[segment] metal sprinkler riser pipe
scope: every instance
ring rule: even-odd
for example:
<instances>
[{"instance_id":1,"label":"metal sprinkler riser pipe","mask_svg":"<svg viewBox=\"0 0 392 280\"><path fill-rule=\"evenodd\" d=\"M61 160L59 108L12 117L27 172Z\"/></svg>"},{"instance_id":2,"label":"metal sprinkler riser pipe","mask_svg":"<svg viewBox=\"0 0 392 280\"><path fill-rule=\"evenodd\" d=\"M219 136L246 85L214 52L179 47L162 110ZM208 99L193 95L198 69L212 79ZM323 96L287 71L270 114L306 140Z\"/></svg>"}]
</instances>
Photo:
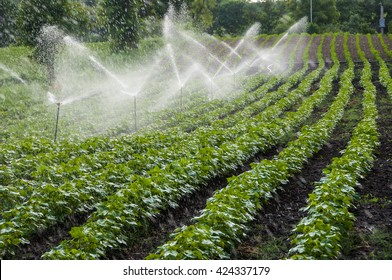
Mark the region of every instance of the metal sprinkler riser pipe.
<instances>
[{"instance_id":1,"label":"metal sprinkler riser pipe","mask_svg":"<svg viewBox=\"0 0 392 280\"><path fill-rule=\"evenodd\" d=\"M134 128L136 132L137 130L137 108L136 95L134 95L134 120L135 118L134 124Z\"/></svg>"},{"instance_id":2,"label":"metal sprinkler riser pipe","mask_svg":"<svg viewBox=\"0 0 392 280\"><path fill-rule=\"evenodd\" d=\"M60 109L61 103L59 102L54 104L58 105L57 106L56 124L55 126L54 141L55 143L57 139L58 125L59 119Z\"/></svg>"}]
</instances>

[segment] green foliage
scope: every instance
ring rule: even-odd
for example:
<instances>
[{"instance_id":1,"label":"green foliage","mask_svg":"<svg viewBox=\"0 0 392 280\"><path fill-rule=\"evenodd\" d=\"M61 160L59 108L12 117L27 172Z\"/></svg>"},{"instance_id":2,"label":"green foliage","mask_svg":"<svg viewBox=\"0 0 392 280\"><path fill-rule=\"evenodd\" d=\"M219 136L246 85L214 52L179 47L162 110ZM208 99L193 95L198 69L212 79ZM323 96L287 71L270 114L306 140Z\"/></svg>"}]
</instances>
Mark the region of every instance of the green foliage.
<instances>
[{"instance_id":1,"label":"green foliage","mask_svg":"<svg viewBox=\"0 0 392 280\"><path fill-rule=\"evenodd\" d=\"M163 18L165 14L169 8L169 5L171 5L177 10L181 9L184 5L188 7L190 7L190 6L193 1L191 0L163 0L159 1L145 1L144 5L145 12L147 16L153 16L159 18Z\"/></svg>"},{"instance_id":2,"label":"green foliage","mask_svg":"<svg viewBox=\"0 0 392 280\"><path fill-rule=\"evenodd\" d=\"M105 16L105 24L113 44L115 50L123 50L127 48L136 48L140 39L140 34L142 26L141 9L143 5L143 1L139 0L123 0L119 1L111 0L103 0L101 4L103 8Z\"/></svg>"},{"instance_id":3,"label":"green foliage","mask_svg":"<svg viewBox=\"0 0 392 280\"><path fill-rule=\"evenodd\" d=\"M307 216L301 220L294 230L295 234L292 239L293 248L289 252L294 259L334 259L339 256L341 249L341 243L342 237L346 235L353 225L354 221L354 215L349 212L355 195L355 187L358 181L366 172L370 171L374 158L374 151L378 144L378 135L376 123L377 113L375 102L375 97L376 89L371 80L372 76L371 67L359 45L359 37L357 36L357 46L358 52L364 64L361 77L361 85L365 88L363 102L363 118L355 128L349 143L342 156L338 158L334 158L331 164L323 170L324 177L317 183L314 192L309 195L308 204L303 210L307 212ZM353 63L348 56L352 68Z\"/></svg>"},{"instance_id":4,"label":"green foliage","mask_svg":"<svg viewBox=\"0 0 392 280\"><path fill-rule=\"evenodd\" d=\"M252 2L244 1L220 1L214 10L214 15L213 26L208 30L212 33L215 33L221 36L226 35L236 36L241 35L252 25L256 22L261 22L260 33L265 34L281 33L287 30L293 22L289 16L285 17L283 12L285 9L285 3L281 1Z\"/></svg>"},{"instance_id":5,"label":"green foliage","mask_svg":"<svg viewBox=\"0 0 392 280\"><path fill-rule=\"evenodd\" d=\"M390 14L392 11L392 4L390 1L368 0L336 0L336 6L340 13L339 27L342 31L346 32L355 33L374 33L379 31L379 27L380 9L379 3L382 2L386 13L386 19L387 25L391 19L387 14Z\"/></svg>"},{"instance_id":6,"label":"green foliage","mask_svg":"<svg viewBox=\"0 0 392 280\"><path fill-rule=\"evenodd\" d=\"M336 25L338 21L340 14L336 6L336 0L321 0L319 1L312 1L312 23L309 28L310 28L310 33L322 33L328 31L334 31L326 28L331 25ZM301 0L299 1L295 1L294 9L293 13L295 18L299 19L307 15L309 21L311 21L310 8L310 0Z\"/></svg>"},{"instance_id":7,"label":"green foliage","mask_svg":"<svg viewBox=\"0 0 392 280\"><path fill-rule=\"evenodd\" d=\"M17 4L12 0L0 0L0 47L4 47L16 42L16 24Z\"/></svg>"},{"instance_id":8,"label":"green foliage","mask_svg":"<svg viewBox=\"0 0 392 280\"><path fill-rule=\"evenodd\" d=\"M252 170L230 179L227 187L217 192L207 201L207 205L200 216L195 218L195 224L177 229L173 235L170 241L158 248L157 253L149 255L147 259L225 259L230 257L230 253L235 244L245 235L247 222L252 220L257 210L261 207L260 203L266 203L275 193L278 187L286 182L291 174L301 169L306 160L320 148L341 116L335 112L342 111L346 103L338 99L335 106L331 108L326 117L311 128L304 129L298 139L290 143L287 148L280 153L278 157L272 160L264 160L259 163L252 165ZM283 120L287 129L296 122L301 123L323 99L333 86L328 86L325 88L321 88L310 97L306 99L297 111ZM309 90L301 87L314 79L321 73L316 74L324 67L322 61L320 68L307 77L304 82L300 84L297 94L302 94ZM330 85L337 74L338 67L334 67L323 79L323 84ZM273 107L282 108L287 100L284 98ZM347 92L341 97L347 100ZM290 100L294 93L286 97ZM319 57L321 57L321 48L319 48ZM320 130L325 132L320 135Z\"/></svg>"},{"instance_id":9,"label":"green foliage","mask_svg":"<svg viewBox=\"0 0 392 280\"><path fill-rule=\"evenodd\" d=\"M246 3L241 1L227 1L229 2L224 2L219 5L216 10L214 17L214 32L221 36L227 34L234 35L238 35L245 31L246 28L252 24L248 18L244 15L244 10Z\"/></svg>"},{"instance_id":10,"label":"green foliage","mask_svg":"<svg viewBox=\"0 0 392 280\"><path fill-rule=\"evenodd\" d=\"M267 150L287 133L301 126L332 90L333 82L339 74L339 63L335 50L336 34L331 42L330 49L333 66L326 70L322 55L324 35L318 48L318 68L310 72L308 63L293 72L297 48L301 47L301 41L316 36L302 35L288 60L290 75L265 76L258 74L243 82L243 88L228 100L220 100L204 103L199 107L192 106L180 113L169 111L161 113L164 118L149 132L144 131L139 134L113 137L94 137L81 141L64 141L55 145L41 134L46 131L39 122L40 113L48 118L41 96L35 96L21 85L9 84L0 77L2 84L0 116L4 119L0 147L0 207L2 211L0 225L0 256L11 256L21 244L27 244L32 236L50 228L70 215L87 212L91 214L86 224L71 229L70 238L44 254L47 259L103 259L109 250L132 244L141 230L145 230L156 216L171 207L177 207L178 202L216 176L222 176L240 166L256 153ZM353 90L354 66L347 47L347 34L345 34L344 51L348 63L347 70L341 75L340 90L328 111L315 125L303 126L296 140L291 142L276 158L253 164L250 171L229 179L227 188L218 191L208 200L206 208L191 226L176 229L172 239L148 258L176 259L180 258L195 259L229 258L231 251L246 233L248 225L262 205L269 201L290 176L299 171L310 157L322 147L338 122ZM363 117L342 157L334 159L333 164L324 170L325 176L310 196L307 211L311 214L298 225L298 231L303 233L292 252L296 258L335 258L339 253L342 236L352 225L353 217L348 210L351 204L356 180L370 169L373 158L372 152L377 142L375 94L369 63L365 62L360 85L365 89ZM31 117L37 135L16 141L10 129L15 119L22 122ZM32 75L25 60L11 60L9 56L29 50L17 48L0 50L0 60L5 63L12 62L25 75ZM391 81L389 72L379 55L370 44L374 56L380 63L380 82L387 84ZM313 42L309 39L302 61L309 62L309 49ZM295 112L286 112L301 100L301 104ZM94 48L107 48L106 44L94 44ZM291 35L286 42L287 46L296 35Z\"/></svg>"},{"instance_id":11,"label":"green foliage","mask_svg":"<svg viewBox=\"0 0 392 280\"><path fill-rule=\"evenodd\" d=\"M87 7L81 3L76 1L67 1L65 8L67 12L67 18L64 19L64 26L67 31L74 36L81 39L88 39L93 28L94 24L92 17L93 9Z\"/></svg>"},{"instance_id":12,"label":"green foliage","mask_svg":"<svg viewBox=\"0 0 392 280\"><path fill-rule=\"evenodd\" d=\"M21 44L35 45L37 42L37 38L39 34L42 27L46 25L59 25L61 26L64 22L64 20L67 16L67 12L66 8L67 4L67 0L58 0L54 1L42 0L34 0L30 1L22 0L21 2L20 0L17 22L20 35L19 39Z\"/></svg>"},{"instance_id":13,"label":"green foliage","mask_svg":"<svg viewBox=\"0 0 392 280\"><path fill-rule=\"evenodd\" d=\"M192 17L193 18L195 22L201 23L202 26L201 26L203 30L205 30L211 26L212 26L213 20L213 14L212 12L216 5L216 0L195 0L190 3L190 10Z\"/></svg>"},{"instance_id":14,"label":"green foliage","mask_svg":"<svg viewBox=\"0 0 392 280\"><path fill-rule=\"evenodd\" d=\"M63 0L50 1L48 0L34 0L30 1L20 0L17 18L18 36L18 41L20 44L33 45L37 45L37 39L42 27L54 25L72 35L79 37L85 37L90 30L91 27L89 11L87 7L78 2Z\"/></svg>"}]
</instances>

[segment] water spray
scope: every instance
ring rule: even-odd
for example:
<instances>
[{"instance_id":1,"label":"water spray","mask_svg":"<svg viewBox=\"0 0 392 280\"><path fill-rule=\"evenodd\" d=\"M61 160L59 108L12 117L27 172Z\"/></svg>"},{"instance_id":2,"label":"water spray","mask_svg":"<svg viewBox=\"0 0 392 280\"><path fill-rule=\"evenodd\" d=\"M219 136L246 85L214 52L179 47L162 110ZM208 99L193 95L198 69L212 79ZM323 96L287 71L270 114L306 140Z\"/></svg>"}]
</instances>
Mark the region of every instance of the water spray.
<instances>
[{"instance_id":1,"label":"water spray","mask_svg":"<svg viewBox=\"0 0 392 280\"><path fill-rule=\"evenodd\" d=\"M209 52L209 56L213 58L215 60L220 64L220 67L216 72L213 77L214 79L224 67L225 68L232 74L233 74L233 71L223 62L218 58L212 54L210 53Z\"/></svg>"},{"instance_id":2,"label":"water spray","mask_svg":"<svg viewBox=\"0 0 392 280\"><path fill-rule=\"evenodd\" d=\"M110 77L115 81L124 89L128 88L127 87L115 74L110 71L99 62L94 56L90 55L89 57L90 61L92 61L95 66L102 70Z\"/></svg>"},{"instance_id":3,"label":"water spray","mask_svg":"<svg viewBox=\"0 0 392 280\"><path fill-rule=\"evenodd\" d=\"M207 79L209 83L208 82L207 88L209 89L209 93L211 97L212 100L213 98L213 94L214 82L212 78L208 75L206 70L204 68L200 63L195 63L196 69L201 75ZM191 57L190 59L187 55L186 57L188 58L192 61L193 61ZM207 95L207 100L208 98L208 93Z\"/></svg>"},{"instance_id":4,"label":"water spray","mask_svg":"<svg viewBox=\"0 0 392 280\"><path fill-rule=\"evenodd\" d=\"M213 92L213 82L214 81L210 80L210 93L211 99L212 101L214 97Z\"/></svg>"},{"instance_id":5,"label":"water spray","mask_svg":"<svg viewBox=\"0 0 392 280\"><path fill-rule=\"evenodd\" d=\"M21 83L26 84L26 81L21 78L18 74L6 66L0 63L0 69L1 69L8 73L14 78L21 82Z\"/></svg>"},{"instance_id":6,"label":"water spray","mask_svg":"<svg viewBox=\"0 0 392 280\"><path fill-rule=\"evenodd\" d=\"M306 30L307 24L307 18L306 16L302 18L290 27L287 31L272 48L273 51L276 47L277 47L287 38L289 34L296 33L304 32Z\"/></svg>"},{"instance_id":7,"label":"water spray","mask_svg":"<svg viewBox=\"0 0 392 280\"><path fill-rule=\"evenodd\" d=\"M183 87L181 84L180 91L180 107L182 111L183 108Z\"/></svg>"},{"instance_id":8,"label":"water spray","mask_svg":"<svg viewBox=\"0 0 392 280\"><path fill-rule=\"evenodd\" d=\"M134 128L136 132L137 130L137 100L136 96L137 98L137 93L131 93L124 90L121 90L121 92L129 96L133 97L134 109Z\"/></svg>"},{"instance_id":9,"label":"water spray","mask_svg":"<svg viewBox=\"0 0 392 280\"><path fill-rule=\"evenodd\" d=\"M80 101L89 98L102 94L102 92L98 91L93 91L87 94L80 96L72 96L60 102L56 98L52 93L48 91L48 101L56 105L57 105L57 112L55 130L54 137L54 141L55 143L57 139L58 129L58 125L61 105L71 104L72 103L76 101Z\"/></svg>"},{"instance_id":10,"label":"water spray","mask_svg":"<svg viewBox=\"0 0 392 280\"><path fill-rule=\"evenodd\" d=\"M48 93L47 91L49 101L54 104L57 105L57 110L56 119L54 135L54 141L55 143L57 139L58 127L60 111L60 108L62 104L61 102L57 101L55 97L52 93L48 91Z\"/></svg>"}]
</instances>

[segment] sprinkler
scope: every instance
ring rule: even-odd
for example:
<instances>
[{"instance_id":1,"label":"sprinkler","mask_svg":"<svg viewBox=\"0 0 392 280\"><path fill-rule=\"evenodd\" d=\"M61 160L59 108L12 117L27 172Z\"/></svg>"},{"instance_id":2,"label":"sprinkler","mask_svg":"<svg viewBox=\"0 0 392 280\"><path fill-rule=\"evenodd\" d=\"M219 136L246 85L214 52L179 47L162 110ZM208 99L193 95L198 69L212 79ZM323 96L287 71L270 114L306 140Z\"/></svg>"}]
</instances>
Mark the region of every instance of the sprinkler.
<instances>
[{"instance_id":1,"label":"sprinkler","mask_svg":"<svg viewBox=\"0 0 392 280\"><path fill-rule=\"evenodd\" d=\"M210 81L210 91L211 99L212 101L214 97L213 92L213 83L211 79Z\"/></svg>"},{"instance_id":2,"label":"sprinkler","mask_svg":"<svg viewBox=\"0 0 392 280\"><path fill-rule=\"evenodd\" d=\"M134 128L136 132L137 130L137 101L136 96L137 98L137 93L133 93L123 90L121 90L121 92L129 96L133 97L134 105Z\"/></svg>"},{"instance_id":3,"label":"sprinkler","mask_svg":"<svg viewBox=\"0 0 392 280\"><path fill-rule=\"evenodd\" d=\"M181 111L183 108L183 88L181 85L180 92L180 101Z\"/></svg>"},{"instance_id":4,"label":"sprinkler","mask_svg":"<svg viewBox=\"0 0 392 280\"><path fill-rule=\"evenodd\" d=\"M56 121L55 130L54 137L54 141L55 143L57 139L58 125L59 120L60 108L61 104L62 103L58 102L54 104L58 105L57 106L57 112Z\"/></svg>"},{"instance_id":5,"label":"sprinkler","mask_svg":"<svg viewBox=\"0 0 392 280\"><path fill-rule=\"evenodd\" d=\"M49 102L50 102L57 105L57 110L56 121L54 135L54 142L56 142L57 138L58 126L60 111L60 107L62 104L61 102L57 101L55 97L52 93L48 91L47 94L48 94L48 98Z\"/></svg>"}]
</instances>

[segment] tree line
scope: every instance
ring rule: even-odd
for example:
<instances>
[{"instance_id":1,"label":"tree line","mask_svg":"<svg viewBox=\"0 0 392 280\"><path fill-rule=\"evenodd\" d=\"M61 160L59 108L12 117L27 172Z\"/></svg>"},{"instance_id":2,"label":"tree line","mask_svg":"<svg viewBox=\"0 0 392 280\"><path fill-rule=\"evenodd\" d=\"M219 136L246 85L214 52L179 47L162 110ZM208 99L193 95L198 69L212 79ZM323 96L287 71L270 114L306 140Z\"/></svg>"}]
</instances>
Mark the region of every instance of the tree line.
<instances>
[{"instance_id":1,"label":"tree line","mask_svg":"<svg viewBox=\"0 0 392 280\"><path fill-rule=\"evenodd\" d=\"M133 48L137 47L140 38L159 35L161 31L160 22L171 3L176 9L180 9L185 4L189 13L189 24L198 30L221 36L240 36L255 22L261 22L261 33L266 34L282 33L298 20L305 16L312 20L308 27L308 33L336 32L340 31L354 33L373 33L380 32L379 20L380 16L380 1L384 3L386 26L384 31L392 30L392 21L389 17L389 11L392 11L392 1L370 0L148 0L85 0L81 1L63 0L0 0L0 48L11 44L28 45L37 45L37 37L42 26L49 25L56 25L69 34L83 41L112 41L114 49Z\"/></svg>"}]
</instances>

